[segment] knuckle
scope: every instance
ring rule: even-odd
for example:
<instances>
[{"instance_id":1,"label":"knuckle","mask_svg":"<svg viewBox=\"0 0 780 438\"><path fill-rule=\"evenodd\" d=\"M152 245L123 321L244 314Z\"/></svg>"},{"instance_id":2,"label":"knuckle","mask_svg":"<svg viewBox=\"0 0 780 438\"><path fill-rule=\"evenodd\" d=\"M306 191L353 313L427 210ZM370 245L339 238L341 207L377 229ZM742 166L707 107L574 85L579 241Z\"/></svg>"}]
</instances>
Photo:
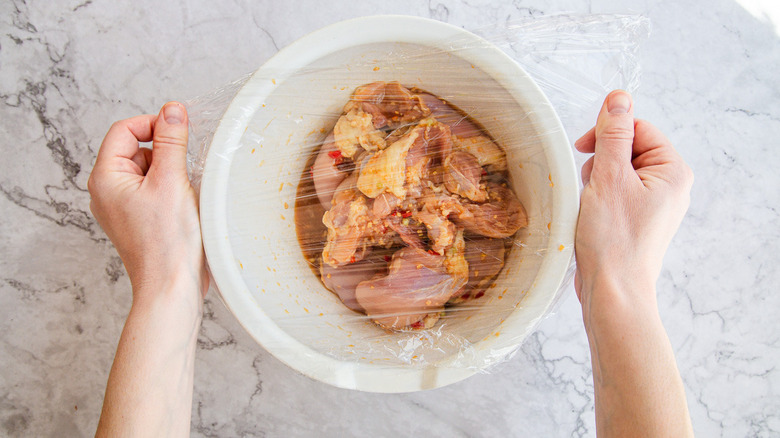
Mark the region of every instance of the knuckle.
<instances>
[{"instance_id":1,"label":"knuckle","mask_svg":"<svg viewBox=\"0 0 780 438\"><path fill-rule=\"evenodd\" d=\"M186 138L183 138L183 136L169 133L155 133L153 141L154 145L166 146L181 147L186 145Z\"/></svg>"},{"instance_id":2,"label":"knuckle","mask_svg":"<svg viewBox=\"0 0 780 438\"><path fill-rule=\"evenodd\" d=\"M691 167L684 163L683 163L682 167L682 171L685 181L690 185L692 185L694 181L695 177L695 175Z\"/></svg>"},{"instance_id":3,"label":"knuckle","mask_svg":"<svg viewBox=\"0 0 780 438\"><path fill-rule=\"evenodd\" d=\"M678 157L675 163L674 170L675 173L682 182L689 183L693 181L694 176L693 171L688 164L684 162L681 157Z\"/></svg>"},{"instance_id":4,"label":"knuckle","mask_svg":"<svg viewBox=\"0 0 780 438\"><path fill-rule=\"evenodd\" d=\"M653 129L655 129L655 126L651 123L644 119L640 119L639 118L635 119L634 124L635 130L640 131L647 131Z\"/></svg>"},{"instance_id":5,"label":"knuckle","mask_svg":"<svg viewBox=\"0 0 780 438\"><path fill-rule=\"evenodd\" d=\"M634 127L633 123L624 123L608 123L603 126L597 137L601 139L629 140L633 139L634 135Z\"/></svg>"},{"instance_id":6,"label":"knuckle","mask_svg":"<svg viewBox=\"0 0 780 438\"><path fill-rule=\"evenodd\" d=\"M671 184L674 189L687 204L689 203L690 195L694 179L694 174L691 168L686 163L680 160L671 168L672 174Z\"/></svg>"},{"instance_id":7,"label":"knuckle","mask_svg":"<svg viewBox=\"0 0 780 438\"><path fill-rule=\"evenodd\" d=\"M154 138L153 143L153 148L162 149L166 149L179 150L186 149L187 145L187 140L180 137L165 135L161 135Z\"/></svg>"},{"instance_id":8,"label":"knuckle","mask_svg":"<svg viewBox=\"0 0 780 438\"><path fill-rule=\"evenodd\" d=\"M123 128L127 125L127 119L122 119L124 120L120 120L113 122L109 129L109 133Z\"/></svg>"},{"instance_id":9,"label":"knuckle","mask_svg":"<svg viewBox=\"0 0 780 438\"><path fill-rule=\"evenodd\" d=\"M95 184L96 184L94 179L95 177L93 172L88 179L87 183L87 187L88 191L91 195L94 195L95 188Z\"/></svg>"},{"instance_id":10,"label":"knuckle","mask_svg":"<svg viewBox=\"0 0 780 438\"><path fill-rule=\"evenodd\" d=\"M98 172L93 171L90 175L87 183L87 187L88 191L92 197L99 196L101 190L102 182L102 178Z\"/></svg>"}]
</instances>

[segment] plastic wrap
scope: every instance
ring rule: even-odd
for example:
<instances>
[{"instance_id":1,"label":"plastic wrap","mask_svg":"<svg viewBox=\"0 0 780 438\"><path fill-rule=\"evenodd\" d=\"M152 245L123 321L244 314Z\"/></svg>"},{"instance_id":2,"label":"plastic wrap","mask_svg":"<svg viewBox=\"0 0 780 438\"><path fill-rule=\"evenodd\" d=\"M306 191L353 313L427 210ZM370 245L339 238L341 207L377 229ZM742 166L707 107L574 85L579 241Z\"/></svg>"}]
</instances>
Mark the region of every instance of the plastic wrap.
<instances>
[{"instance_id":1,"label":"plastic wrap","mask_svg":"<svg viewBox=\"0 0 780 438\"><path fill-rule=\"evenodd\" d=\"M557 16L536 18L472 34L446 24L418 18L385 16L356 19L331 26L294 42L253 74L187 103L192 129L188 164L193 185L200 190L201 224L213 285L240 322L269 352L304 374L338 386L372 391L395 392L432 388L454 382L508 358L549 311L569 283L573 269L573 243L578 207L578 180L564 126L582 129L594 120L600 100L612 88L634 89L639 72L633 56L638 41L647 33L647 20L637 16Z\"/></svg>"}]
</instances>

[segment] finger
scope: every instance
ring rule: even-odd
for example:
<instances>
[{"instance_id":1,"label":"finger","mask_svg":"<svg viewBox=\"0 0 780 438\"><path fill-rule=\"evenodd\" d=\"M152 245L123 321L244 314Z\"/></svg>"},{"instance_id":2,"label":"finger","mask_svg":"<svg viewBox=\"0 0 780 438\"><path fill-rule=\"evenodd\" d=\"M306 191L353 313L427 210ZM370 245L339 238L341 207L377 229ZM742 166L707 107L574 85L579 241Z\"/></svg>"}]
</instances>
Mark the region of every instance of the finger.
<instances>
[{"instance_id":1,"label":"finger","mask_svg":"<svg viewBox=\"0 0 780 438\"><path fill-rule=\"evenodd\" d=\"M590 182L591 173L593 168L594 156L591 156L583 165L581 171L581 176L584 187Z\"/></svg>"},{"instance_id":2,"label":"finger","mask_svg":"<svg viewBox=\"0 0 780 438\"><path fill-rule=\"evenodd\" d=\"M633 156L635 157L655 149L667 149L674 150L674 148L669 140L660 130L650 123L644 120L637 119L635 122L635 138L633 150Z\"/></svg>"},{"instance_id":3,"label":"finger","mask_svg":"<svg viewBox=\"0 0 780 438\"><path fill-rule=\"evenodd\" d=\"M681 159L669 140L663 133L650 123L643 120L637 120L635 124L635 137L632 163L635 169L638 169L650 166L667 164Z\"/></svg>"},{"instance_id":4,"label":"finger","mask_svg":"<svg viewBox=\"0 0 780 438\"><path fill-rule=\"evenodd\" d=\"M184 106L177 102L169 102L164 105L155 123L150 171L155 169L167 173L182 175L186 178L186 160L188 133L187 115Z\"/></svg>"},{"instance_id":5,"label":"finger","mask_svg":"<svg viewBox=\"0 0 780 438\"><path fill-rule=\"evenodd\" d=\"M575 142L574 146L579 152L586 153L593 153L595 150L595 143L596 139L595 134L595 127L593 127Z\"/></svg>"},{"instance_id":6,"label":"finger","mask_svg":"<svg viewBox=\"0 0 780 438\"><path fill-rule=\"evenodd\" d=\"M595 130L595 155L593 168L596 173L605 172L605 175L616 175L629 169L633 170L631 162L634 134L633 104L631 97L626 91L617 90L610 93L605 100L598 118Z\"/></svg>"},{"instance_id":7,"label":"finger","mask_svg":"<svg viewBox=\"0 0 780 438\"><path fill-rule=\"evenodd\" d=\"M150 165L152 161L152 150L146 147L140 147L136 153L132 158L132 161L138 166L140 171L140 175L144 175L148 172Z\"/></svg>"},{"instance_id":8,"label":"finger","mask_svg":"<svg viewBox=\"0 0 780 438\"><path fill-rule=\"evenodd\" d=\"M631 162L642 180L647 175L641 171L647 168L658 166L664 166L668 180L681 182L690 189L693 182L693 172L674 147L669 139L657 128L647 121L638 120L635 124L635 131L634 158Z\"/></svg>"},{"instance_id":9,"label":"finger","mask_svg":"<svg viewBox=\"0 0 780 438\"><path fill-rule=\"evenodd\" d=\"M152 140L152 134L154 130L156 115L142 115L119 121L113 124L106 135L101 145L96 162L95 167L100 168L110 159L116 157L131 159L135 156L139 148L139 142L147 142Z\"/></svg>"}]
</instances>

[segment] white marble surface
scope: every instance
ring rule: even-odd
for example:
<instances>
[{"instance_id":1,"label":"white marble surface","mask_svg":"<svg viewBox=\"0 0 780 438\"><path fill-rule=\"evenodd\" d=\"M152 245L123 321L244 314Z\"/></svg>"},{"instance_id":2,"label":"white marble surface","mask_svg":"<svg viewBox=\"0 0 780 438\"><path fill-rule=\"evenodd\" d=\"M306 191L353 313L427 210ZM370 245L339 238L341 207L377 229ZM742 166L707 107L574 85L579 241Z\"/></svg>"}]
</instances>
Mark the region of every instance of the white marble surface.
<instances>
[{"instance_id":1,"label":"white marble surface","mask_svg":"<svg viewBox=\"0 0 780 438\"><path fill-rule=\"evenodd\" d=\"M86 182L103 135L113 120L156 110L168 99L185 99L208 91L258 67L279 48L320 27L345 18L378 13L400 13L431 17L471 29L504 25L507 20L562 11L640 13L650 17L654 29L638 53L644 74L636 97L637 115L655 122L671 138L697 174L690 211L670 249L658 285L660 306L685 384L695 431L702 437L780 436L780 306L778 257L780 192L780 81L780 36L765 15L750 13L733 0L636 2L624 3L580 0L493 2L470 0L451 1L345 2L213 1L136 2L7 0L0 3L0 130L3 158L0 162L0 365L0 436L91 436L95 430L111 360L130 301L129 284L120 260L89 212ZM192 436L595 436L591 366L576 298L571 287L558 311L546 319L513 359L487 373L439 390L403 395L376 395L336 389L294 373L257 346L216 298L209 298L197 355L192 425Z\"/></svg>"}]
</instances>

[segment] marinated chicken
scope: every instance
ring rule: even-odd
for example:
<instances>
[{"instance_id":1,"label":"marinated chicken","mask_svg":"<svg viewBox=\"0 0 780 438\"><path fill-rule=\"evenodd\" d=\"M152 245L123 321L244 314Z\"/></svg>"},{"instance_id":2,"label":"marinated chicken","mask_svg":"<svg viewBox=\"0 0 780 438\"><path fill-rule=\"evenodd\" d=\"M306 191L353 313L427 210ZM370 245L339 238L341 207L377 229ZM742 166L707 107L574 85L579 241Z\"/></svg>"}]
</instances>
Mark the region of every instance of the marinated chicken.
<instances>
[{"instance_id":1,"label":"marinated chicken","mask_svg":"<svg viewBox=\"0 0 780 438\"><path fill-rule=\"evenodd\" d=\"M480 125L456 108L432 94L416 89L409 89L396 82L375 82L357 88L314 158L306 180L302 179L296 211L296 224L304 253L317 268L323 284L351 309L365 314L381 327L390 330L415 330L433 327L450 306L480 298L503 266L508 247L508 239L527 224L526 211L510 187L505 152ZM301 224L299 217L310 221L314 217L321 217L321 224ZM318 240L322 252L313 252Z\"/></svg>"},{"instance_id":2,"label":"marinated chicken","mask_svg":"<svg viewBox=\"0 0 780 438\"><path fill-rule=\"evenodd\" d=\"M367 315L382 327L397 330L409 327L418 328L430 328L444 310L444 305L460 287L466 283L466 278L454 276L446 269L444 256L431 254L419 248L402 248L393 255L386 274L380 274L371 279L358 283L355 294L357 301L365 310Z\"/></svg>"}]
</instances>

